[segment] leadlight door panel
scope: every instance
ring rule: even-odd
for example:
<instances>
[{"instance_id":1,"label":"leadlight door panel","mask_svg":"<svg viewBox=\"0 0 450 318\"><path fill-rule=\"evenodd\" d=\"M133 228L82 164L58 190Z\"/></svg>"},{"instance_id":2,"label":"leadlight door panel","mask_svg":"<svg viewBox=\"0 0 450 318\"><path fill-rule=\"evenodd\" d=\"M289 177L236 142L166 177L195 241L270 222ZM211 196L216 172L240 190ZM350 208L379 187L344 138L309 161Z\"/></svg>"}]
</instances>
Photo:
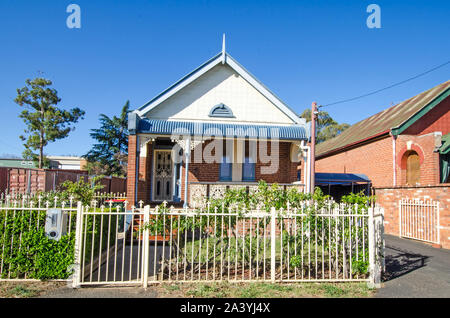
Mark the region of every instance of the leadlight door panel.
<instances>
[{"instance_id":1,"label":"leadlight door panel","mask_svg":"<svg viewBox=\"0 0 450 318\"><path fill-rule=\"evenodd\" d=\"M171 201L173 193L173 164L171 156L171 151L155 151L155 161L154 174L155 178L154 189L154 200L159 201Z\"/></svg>"}]
</instances>

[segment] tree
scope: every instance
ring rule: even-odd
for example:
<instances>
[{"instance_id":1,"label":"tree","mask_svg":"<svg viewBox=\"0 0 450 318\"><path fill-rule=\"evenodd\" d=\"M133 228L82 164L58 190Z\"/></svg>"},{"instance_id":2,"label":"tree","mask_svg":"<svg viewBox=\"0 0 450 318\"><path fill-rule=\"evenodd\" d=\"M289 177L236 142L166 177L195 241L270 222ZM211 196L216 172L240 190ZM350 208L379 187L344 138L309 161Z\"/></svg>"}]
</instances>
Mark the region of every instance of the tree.
<instances>
[{"instance_id":1,"label":"tree","mask_svg":"<svg viewBox=\"0 0 450 318\"><path fill-rule=\"evenodd\" d=\"M70 110L66 110L56 107L61 100L58 96L56 90L49 87L53 84L52 81L42 78L37 78L33 80L29 79L26 80L26 86L17 90L17 96L14 101L19 105L28 108L21 112L20 116L28 127L24 131L29 137L21 135L20 140L25 141L24 145L26 149L23 153L25 159L32 159L38 162L38 167L43 168L46 161L43 152L44 148L49 143L67 137L70 131L74 130L73 124L84 118L85 112L77 107ZM39 154L32 152L39 149Z\"/></svg>"},{"instance_id":2,"label":"tree","mask_svg":"<svg viewBox=\"0 0 450 318\"><path fill-rule=\"evenodd\" d=\"M89 162L87 167L89 172L94 174L98 174L122 176L126 176L127 168L126 169L128 149L128 123L129 101L123 106L119 117L115 116L111 118L104 114L100 114L100 128L96 129L91 129L91 137L97 141L97 142L89 152L84 156Z\"/></svg>"},{"instance_id":3,"label":"tree","mask_svg":"<svg viewBox=\"0 0 450 318\"><path fill-rule=\"evenodd\" d=\"M341 133L351 125L344 123L340 124L333 120L331 116L325 111L319 111L317 117L317 135L316 142L319 143L330 139L335 137ZM311 121L311 109L306 109L299 117L306 119L307 123Z\"/></svg>"}]
</instances>

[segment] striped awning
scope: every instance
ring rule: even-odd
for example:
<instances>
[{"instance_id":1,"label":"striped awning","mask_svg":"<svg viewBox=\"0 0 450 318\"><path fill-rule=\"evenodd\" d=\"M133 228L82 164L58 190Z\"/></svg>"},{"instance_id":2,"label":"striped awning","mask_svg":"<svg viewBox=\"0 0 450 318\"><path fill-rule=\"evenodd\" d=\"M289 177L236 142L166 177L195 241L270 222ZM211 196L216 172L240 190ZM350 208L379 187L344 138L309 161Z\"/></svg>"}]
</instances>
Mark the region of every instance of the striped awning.
<instances>
[{"instance_id":1,"label":"striped awning","mask_svg":"<svg viewBox=\"0 0 450 318\"><path fill-rule=\"evenodd\" d=\"M208 137L248 138L267 139L294 140L307 140L309 135L306 127L298 124L286 126L258 125L251 125L224 123L204 123L198 122L176 121L158 120L146 118L139 120L137 133L144 133L174 136L182 136L186 135Z\"/></svg>"}]
</instances>

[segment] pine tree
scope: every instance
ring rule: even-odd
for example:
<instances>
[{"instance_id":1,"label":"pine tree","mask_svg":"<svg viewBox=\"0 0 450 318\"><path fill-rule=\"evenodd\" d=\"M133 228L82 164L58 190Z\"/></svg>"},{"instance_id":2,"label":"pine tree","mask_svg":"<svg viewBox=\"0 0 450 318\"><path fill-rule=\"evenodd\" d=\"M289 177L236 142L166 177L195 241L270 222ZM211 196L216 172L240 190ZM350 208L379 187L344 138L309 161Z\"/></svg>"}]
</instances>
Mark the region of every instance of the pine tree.
<instances>
[{"instance_id":1,"label":"pine tree","mask_svg":"<svg viewBox=\"0 0 450 318\"><path fill-rule=\"evenodd\" d=\"M49 87L53 84L52 81L42 78L37 78L33 80L29 79L26 80L26 86L17 90L17 96L14 101L19 105L28 109L22 111L20 116L28 127L24 130L28 137L21 135L20 138L24 142L25 150L23 154L25 159L32 159L38 162L38 167L43 168L48 161L44 156L44 148L49 143L67 137L70 132L75 129L73 124L84 118L85 112L77 107L70 110L66 110L56 107L61 100L58 96L56 90ZM38 154L33 152L39 150Z\"/></svg>"},{"instance_id":2,"label":"pine tree","mask_svg":"<svg viewBox=\"0 0 450 318\"><path fill-rule=\"evenodd\" d=\"M97 141L89 152L84 156L88 161L87 167L90 173L99 174L121 176L126 176L126 169L128 149L128 123L129 101L127 101L123 108L119 117L115 116L111 118L104 114L100 114L99 120L100 122L100 128L91 130L90 136Z\"/></svg>"}]
</instances>

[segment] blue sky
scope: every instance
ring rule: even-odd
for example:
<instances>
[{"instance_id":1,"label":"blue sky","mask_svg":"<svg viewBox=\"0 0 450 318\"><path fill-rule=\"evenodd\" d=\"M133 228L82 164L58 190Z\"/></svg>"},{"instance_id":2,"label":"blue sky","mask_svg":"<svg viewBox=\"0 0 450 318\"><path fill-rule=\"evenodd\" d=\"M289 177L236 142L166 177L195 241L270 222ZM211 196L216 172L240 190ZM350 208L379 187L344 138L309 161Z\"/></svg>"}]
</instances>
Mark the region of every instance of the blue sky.
<instances>
[{"instance_id":1,"label":"blue sky","mask_svg":"<svg viewBox=\"0 0 450 318\"><path fill-rule=\"evenodd\" d=\"M82 155L89 150L93 142L89 135L90 129L98 126L98 114L116 115L128 99L134 110L221 50L222 33L227 34L227 51L299 114L314 101L325 104L360 95L408 78L450 60L450 19L450 1L427 0L371 1L318 0L298 1L163 1L39 0L1 0L0 7L0 155L7 153L20 155L24 149L19 137L25 127L18 115L22 109L13 102L17 88L24 86L25 79L37 77L39 71L52 80L62 100L61 107L68 108L78 106L86 111L85 119L79 123L69 137L49 145L44 152L54 155ZM325 108L337 121L352 124L449 79L450 64L441 69L405 84L372 96L352 102ZM72 3L78 4L82 11L82 28L78 30L66 28L66 7ZM366 8L371 2L381 6L381 29L369 29L366 25L367 13Z\"/></svg>"}]
</instances>

